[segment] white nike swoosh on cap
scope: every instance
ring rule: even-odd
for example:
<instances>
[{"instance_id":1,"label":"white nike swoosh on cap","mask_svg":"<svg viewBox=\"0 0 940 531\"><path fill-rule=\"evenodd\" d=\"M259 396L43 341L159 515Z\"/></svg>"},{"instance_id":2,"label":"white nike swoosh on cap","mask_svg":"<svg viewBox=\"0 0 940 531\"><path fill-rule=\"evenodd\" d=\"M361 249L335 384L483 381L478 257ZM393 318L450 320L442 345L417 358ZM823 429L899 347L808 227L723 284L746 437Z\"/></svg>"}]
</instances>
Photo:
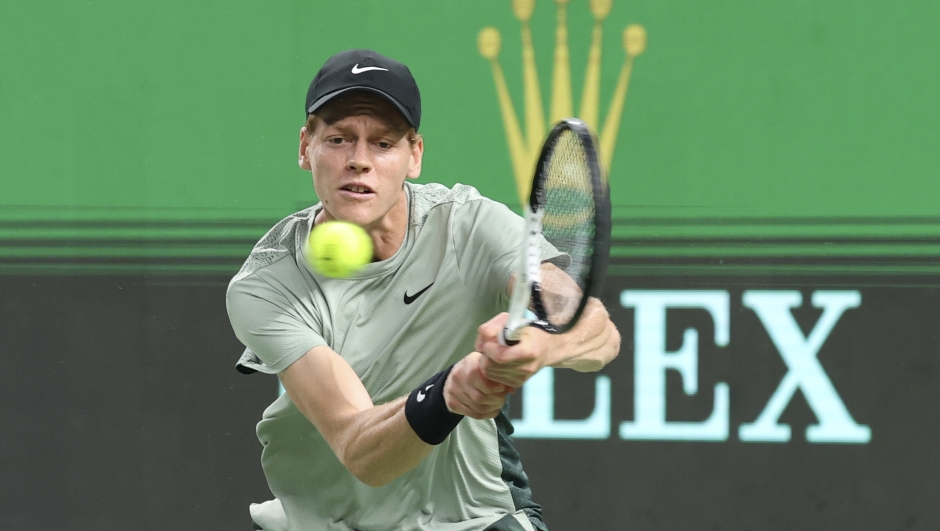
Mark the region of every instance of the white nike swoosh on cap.
<instances>
[{"instance_id":1,"label":"white nike swoosh on cap","mask_svg":"<svg viewBox=\"0 0 940 531\"><path fill-rule=\"evenodd\" d=\"M359 64L355 64L351 71L353 74L357 74L372 70L376 70L387 71L389 70L384 68L378 67L367 67L359 68Z\"/></svg>"}]
</instances>

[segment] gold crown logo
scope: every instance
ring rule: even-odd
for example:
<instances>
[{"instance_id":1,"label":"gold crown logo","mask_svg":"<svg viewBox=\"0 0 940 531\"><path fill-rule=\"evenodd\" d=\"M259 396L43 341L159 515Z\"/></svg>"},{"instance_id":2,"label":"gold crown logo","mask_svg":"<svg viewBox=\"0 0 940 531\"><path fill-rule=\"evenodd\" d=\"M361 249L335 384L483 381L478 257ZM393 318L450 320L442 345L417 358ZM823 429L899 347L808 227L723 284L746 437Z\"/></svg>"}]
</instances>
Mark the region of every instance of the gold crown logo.
<instances>
[{"instance_id":1,"label":"gold crown logo","mask_svg":"<svg viewBox=\"0 0 940 531\"><path fill-rule=\"evenodd\" d=\"M537 72L530 21L535 9L535 0L512 0L512 8L515 16L521 23L525 133L521 129L498 58L501 47L501 35L496 28L486 27L478 34L478 48L482 56L490 61L506 134L520 201L524 204L528 196L532 173L547 130ZM623 30L623 43L626 55L600 135L600 152L603 165L608 169L612 159L634 60L646 49L647 37L645 27L632 23ZM589 4L594 21L586 71L578 117L598 131L603 22L612 10L612 0L590 0ZM568 0L555 0L557 7L556 39L555 43L549 124L573 115L573 108L568 40L567 13Z\"/></svg>"}]
</instances>

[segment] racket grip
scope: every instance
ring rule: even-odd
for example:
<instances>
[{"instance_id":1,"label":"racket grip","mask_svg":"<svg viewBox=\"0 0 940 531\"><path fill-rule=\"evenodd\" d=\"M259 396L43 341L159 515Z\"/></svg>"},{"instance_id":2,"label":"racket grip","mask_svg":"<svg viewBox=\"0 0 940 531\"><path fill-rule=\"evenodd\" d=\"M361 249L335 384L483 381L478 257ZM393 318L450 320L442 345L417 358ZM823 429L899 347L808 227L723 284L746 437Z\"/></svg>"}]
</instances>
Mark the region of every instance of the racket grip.
<instances>
[{"instance_id":1,"label":"racket grip","mask_svg":"<svg viewBox=\"0 0 940 531\"><path fill-rule=\"evenodd\" d=\"M513 346L519 343L519 340L515 340L508 337L508 334L512 332L508 328L504 328L499 335L499 341L500 345L505 346Z\"/></svg>"}]
</instances>

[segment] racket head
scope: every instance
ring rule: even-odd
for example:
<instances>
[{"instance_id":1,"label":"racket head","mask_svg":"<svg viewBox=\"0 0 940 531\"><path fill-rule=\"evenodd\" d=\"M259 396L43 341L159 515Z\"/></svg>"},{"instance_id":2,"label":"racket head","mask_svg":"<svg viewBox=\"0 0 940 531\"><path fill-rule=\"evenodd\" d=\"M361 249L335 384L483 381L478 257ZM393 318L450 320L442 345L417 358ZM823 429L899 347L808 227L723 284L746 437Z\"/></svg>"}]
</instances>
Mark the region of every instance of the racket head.
<instances>
[{"instance_id":1,"label":"racket head","mask_svg":"<svg viewBox=\"0 0 940 531\"><path fill-rule=\"evenodd\" d=\"M581 120L570 118L561 121L553 127L544 143L536 165L528 206L531 212L541 212L541 234L551 244L570 258L564 271L543 267L541 273L530 271L530 276L536 277L532 283L530 308L537 315L531 325L553 333L563 333L575 325L583 312L589 298L600 293L608 264L611 228L611 210L608 186L599 161L596 139L589 127Z\"/></svg>"}]
</instances>

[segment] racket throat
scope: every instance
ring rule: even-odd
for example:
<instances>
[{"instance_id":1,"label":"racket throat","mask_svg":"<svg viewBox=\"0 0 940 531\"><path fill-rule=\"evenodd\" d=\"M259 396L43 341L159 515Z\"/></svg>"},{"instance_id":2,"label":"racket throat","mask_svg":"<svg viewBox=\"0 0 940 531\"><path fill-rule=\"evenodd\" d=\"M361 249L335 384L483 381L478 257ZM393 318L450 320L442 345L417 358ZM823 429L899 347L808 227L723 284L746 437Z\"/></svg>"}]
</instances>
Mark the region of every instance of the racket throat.
<instances>
[{"instance_id":1,"label":"racket throat","mask_svg":"<svg viewBox=\"0 0 940 531\"><path fill-rule=\"evenodd\" d=\"M530 310L530 304L541 281L541 249L539 243L539 236L542 231L542 219L544 215L544 208L540 206L537 210L526 209L526 230L523 237L519 274L514 285L507 323L500 337L500 343L506 346L510 346L516 344L521 336L521 328L532 323L541 321L544 314L533 314Z\"/></svg>"}]
</instances>

